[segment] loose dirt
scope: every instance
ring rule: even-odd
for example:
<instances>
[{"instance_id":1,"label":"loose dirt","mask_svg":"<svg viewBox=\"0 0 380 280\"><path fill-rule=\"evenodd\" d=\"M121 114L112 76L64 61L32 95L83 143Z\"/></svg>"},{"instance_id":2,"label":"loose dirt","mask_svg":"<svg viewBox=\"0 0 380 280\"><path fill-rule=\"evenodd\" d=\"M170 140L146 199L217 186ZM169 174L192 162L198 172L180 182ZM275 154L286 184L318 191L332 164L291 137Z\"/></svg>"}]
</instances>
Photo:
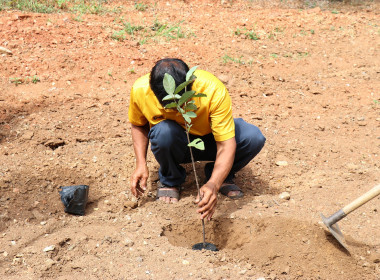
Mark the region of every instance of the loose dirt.
<instances>
[{"instance_id":1,"label":"loose dirt","mask_svg":"<svg viewBox=\"0 0 380 280\"><path fill-rule=\"evenodd\" d=\"M303 7L280 2L230 1L146 1L147 10L138 12L133 1L109 2L118 11L99 15L41 14L16 11L0 11L0 45L13 53L2 53L0 68L0 274L5 279L380 279L380 197L374 199L339 222L350 251L343 250L321 222L320 213L330 215L379 183L380 114L380 26L379 5L374 1L357 6L331 5L324 1L320 7ZM190 166L179 204L167 205L154 200L158 166L152 154L148 152L150 173L149 192L137 201L129 191L129 178L134 169L134 155L127 117L130 87L138 77L149 72L156 60L166 57L177 57L215 74L226 84L232 98L234 115L260 127L267 139L264 149L238 176L236 182L245 191L245 198L236 201L220 196L213 220L206 223L206 240L219 246L219 252L191 251L191 245L202 241L202 227L194 203L196 189ZM66 215L58 193L59 186L86 184L90 186L90 194L85 217ZM153 32L164 23L181 27L172 40ZM122 22L146 28L149 32L119 33L123 26ZM202 181L203 163L196 163ZM279 198L284 191L290 195L289 199Z\"/></svg>"}]
</instances>

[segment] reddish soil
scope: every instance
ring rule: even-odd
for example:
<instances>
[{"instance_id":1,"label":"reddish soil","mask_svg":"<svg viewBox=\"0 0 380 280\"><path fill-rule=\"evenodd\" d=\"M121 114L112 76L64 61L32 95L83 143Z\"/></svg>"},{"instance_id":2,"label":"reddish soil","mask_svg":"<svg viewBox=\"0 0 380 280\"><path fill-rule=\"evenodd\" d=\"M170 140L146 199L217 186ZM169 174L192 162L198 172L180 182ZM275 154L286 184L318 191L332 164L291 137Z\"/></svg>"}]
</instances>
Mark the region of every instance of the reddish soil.
<instances>
[{"instance_id":1,"label":"reddish soil","mask_svg":"<svg viewBox=\"0 0 380 280\"><path fill-rule=\"evenodd\" d=\"M332 6L323 1L321 7L300 9L295 5L263 1L174 1L146 2L146 11L137 11L132 0L121 3L111 2L112 7L124 5L118 12L100 15L40 14L15 11L0 11L0 45L10 50L13 55L2 53L0 67L0 271L1 279L333 279L380 279L380 197L375 198L339 222L349 248L346 252L321 223L320 212L329 216L379 183L380 121L380 7L375 1L357 6ZM129 190L129 178L134 168L134 156L127 114L131 86L138 77L148 72L157 60L165 57L178 57L213 73L226 83L232 97L234 114L260 127L268 139L264 149L238 176L237 181L246 194L242 200L230 200L221 196L213 220L206 223L206 240L219 246L220 252L193 251L190 246L202 240L201 224L196 213L194 178L189 165L189 176L180 202L172 206L154 200L158 166L149 152L150 192L140 200L134 199ZM150 37L141 44L144 35L140 32L119 41L110 37L122 28L120 17L134 25L153 26L156 20L173 25L179 22L185 37L168 41L163 36ZM58 192L59 186L86 184L91 188L85 217L66 214ZM289 200L278 197L284 191L290 194ZM203 163L197 165L201 179ZM35 75L40 81L31 82Z\"/></svg>"}]
</instances>

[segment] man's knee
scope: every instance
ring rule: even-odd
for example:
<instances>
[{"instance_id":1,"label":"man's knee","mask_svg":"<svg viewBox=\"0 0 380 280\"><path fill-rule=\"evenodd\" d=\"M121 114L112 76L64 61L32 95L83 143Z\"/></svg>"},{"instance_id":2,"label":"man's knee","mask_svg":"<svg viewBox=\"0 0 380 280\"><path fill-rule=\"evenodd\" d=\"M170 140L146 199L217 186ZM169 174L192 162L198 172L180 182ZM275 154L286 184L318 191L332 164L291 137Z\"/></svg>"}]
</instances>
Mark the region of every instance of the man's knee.
<instances>
[{"instance_id":1,"label":"man's knee","mask_svg":"<svg viewBox=\"0 0 380 280\"><path fill-rule=\"evenodd\" d=\"M181 137L181 133L185 133L182 127L175 122L170 120L164 120L152 127L149 134L149 138L151 142L152 148L155 146L161 149L165 149L169 150L175 145L179 145L178 141Z\"/></svg>"},{"instance_id":2,"label":"man's knee","mask_svg":"<svg viewBox=\"0 0 380 280\"><path fill-rule=\"evenodd\" d=\"M258 127L248 123L241 119L236 119L235 121L237 136L236 134L237 141L241 143L244 147L244 150L246 150L246 152L250 152L256 154L262 149L265 143L266 139Z\"/></svg>"}]
</instances>

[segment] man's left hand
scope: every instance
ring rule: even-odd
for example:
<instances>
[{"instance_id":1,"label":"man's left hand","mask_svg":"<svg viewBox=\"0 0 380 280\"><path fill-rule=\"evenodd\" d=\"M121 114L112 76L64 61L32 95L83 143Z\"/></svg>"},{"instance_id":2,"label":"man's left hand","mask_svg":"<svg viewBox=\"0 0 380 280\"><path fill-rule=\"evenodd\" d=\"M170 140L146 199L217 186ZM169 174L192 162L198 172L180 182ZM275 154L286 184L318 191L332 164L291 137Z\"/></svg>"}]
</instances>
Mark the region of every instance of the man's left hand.
<instances>
[{"instance_id":1,"label":"man's left hand","mask_svg":"<svg viewBox=\"0 0 380 280\"><path fill-rule=\"evenodd\" d=\"M204 185L200 188L200 192L202 199L201 201L198 194L196 201L194 202L198 204L199 208L196 212L201 213L201 219L204 219L206 216L208 220L212 220L211 219L216 209L217 199L218 189L215 183L209 181Z\"/></svg>"}]
</instances>

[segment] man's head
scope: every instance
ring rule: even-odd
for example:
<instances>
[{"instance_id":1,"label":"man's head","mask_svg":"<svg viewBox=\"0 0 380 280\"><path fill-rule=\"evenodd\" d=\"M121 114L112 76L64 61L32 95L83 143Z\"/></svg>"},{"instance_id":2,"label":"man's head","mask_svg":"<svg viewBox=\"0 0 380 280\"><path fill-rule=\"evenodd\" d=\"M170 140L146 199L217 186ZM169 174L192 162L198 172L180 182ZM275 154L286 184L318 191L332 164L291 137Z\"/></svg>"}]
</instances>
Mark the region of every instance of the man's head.
<instances>
[{"instance_id":1,"label":"man's head","mask_svg":"<svg viewBox=\"0 0 380 280\"><path fill-rule=\"evenodd\" d=\"M169 74L174 78L176 86L177 87L182 83L186 81L186 75L189 70L188 66L185 62L180 59L170 58L164 58L166 59L159 60L152 69L150 76L150 86L160 103L164 106L172 101L161 101L167 94L165 90L163 85L163 81L165 73ZM184 93L184 89L178 94L181 95ZM191 88L191 85L188 86Z\"/></svg>"}]
</instances>

